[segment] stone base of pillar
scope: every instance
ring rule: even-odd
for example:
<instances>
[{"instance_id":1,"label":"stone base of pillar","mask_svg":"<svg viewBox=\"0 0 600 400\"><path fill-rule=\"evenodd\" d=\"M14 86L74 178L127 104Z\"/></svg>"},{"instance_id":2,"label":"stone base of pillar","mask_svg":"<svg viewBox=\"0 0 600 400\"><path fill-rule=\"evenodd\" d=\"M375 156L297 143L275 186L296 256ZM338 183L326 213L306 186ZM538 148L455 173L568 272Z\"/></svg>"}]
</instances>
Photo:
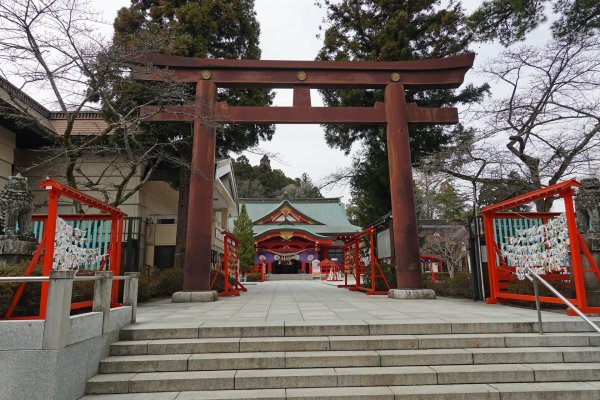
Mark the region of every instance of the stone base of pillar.
<instances>
[{"instance_id":1,"label":"stone base of pillar","mask_svg":"<svg viewBox=\"0 0 600 400\"><path fill-rule=\"evenodd\" d=\"M38 245L37 239L15 235L0 235L0 266L11 265L18 264L25 261L26 262L30 261Z\"/></svg>"},{"instance_id":2,"label":"stone base of pillar","mask_svg":"<svg viewBox=\"0 0 600 400\"><path fill-rule=\"evenodd\" d=\"M215 291L181 291L173 293L172 298L172 303L184 303L207 302L212 302L218 300L218 293Z\"/></svg>"},{"instance_id":3,"label":"stone base of pillar","mask_svg":"<svg viewBox=\"0 0 600 400\"><path fill-rule=\"evenodd\" d=\"M436 295L434 290L430 289L391 289L388 293L388 297L390 298L402 300L408 300L431 299L436 299Z\"/></svg>"}]
</instances>

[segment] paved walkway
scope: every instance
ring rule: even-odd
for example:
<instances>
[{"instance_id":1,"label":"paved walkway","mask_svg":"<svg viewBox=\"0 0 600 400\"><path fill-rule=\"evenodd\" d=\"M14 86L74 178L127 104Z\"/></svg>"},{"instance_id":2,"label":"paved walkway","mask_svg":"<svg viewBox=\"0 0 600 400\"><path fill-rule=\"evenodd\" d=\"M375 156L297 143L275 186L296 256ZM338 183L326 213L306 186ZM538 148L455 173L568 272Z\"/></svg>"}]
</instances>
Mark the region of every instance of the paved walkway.
<instances>
[{"instance_id":1,"label":"paved walkway","mask_svg":"<svg viewBox=\"0 0 600 400\"><path fill-rule=\"evenodd\" d=\"M490 305L470 300L439 298L435 300L396 300L381 296L368 296L359 292L353 292L317 281L278 281L248 285L248 292L238 297L226 297L210 303L172 303L168 300L141 304L138 309L138 326L199 326L205 323L244 323L298 321L368 321L445 322L496 322L537 321L536 310L502 305ZM543 312L544 321L568 320L573 321L579 318L565 316L564 312Z\"/></svg>"}]
</instances>

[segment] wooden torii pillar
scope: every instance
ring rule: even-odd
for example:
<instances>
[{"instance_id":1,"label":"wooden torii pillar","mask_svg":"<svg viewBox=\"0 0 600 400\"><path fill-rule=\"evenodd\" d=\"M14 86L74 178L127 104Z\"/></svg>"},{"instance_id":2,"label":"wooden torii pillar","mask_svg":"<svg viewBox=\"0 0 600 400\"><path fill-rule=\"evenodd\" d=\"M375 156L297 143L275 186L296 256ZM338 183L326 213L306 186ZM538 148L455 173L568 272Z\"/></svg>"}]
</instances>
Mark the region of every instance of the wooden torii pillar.
<instances>
[{"instance_id":1,"label":"wooden torii pillar","mask_svg":"<svg viewBox=\"0 0 600 400\"><path fill-rule=\"evenodd\" d=\"M442 59L392 62L302 61L232 60L203 59L155 54L145 56L140 62L153 68L141 66L133 71L136 79L153 80L170 80L196 83L196 99L194 104L162 107L145 107L142 112L150 114L153 121L191 121L194 127L184 278L184 291L201 291L209 289L211 236L212 232L212 201L215 153L215 126L220 123L261 124L320 124L343 123L386 125L393 223L395 259L398 289L418 289L423 287L421 274L408 128L409 124L458 124L458 111L454 108L422 108L413 103L405 103L405 89L420 90L439 88L457 88L463 81L466 73L472 66L475 55L470 53ZM293 107L280 107L231 106L215 101L218 88L293 88ZM315 89L335 89L368 88L385 90L385 104L377 103L372 107L311 107L310 88ZM167 69L157 73L156 67Z\"/></svg>"}]
</instances>

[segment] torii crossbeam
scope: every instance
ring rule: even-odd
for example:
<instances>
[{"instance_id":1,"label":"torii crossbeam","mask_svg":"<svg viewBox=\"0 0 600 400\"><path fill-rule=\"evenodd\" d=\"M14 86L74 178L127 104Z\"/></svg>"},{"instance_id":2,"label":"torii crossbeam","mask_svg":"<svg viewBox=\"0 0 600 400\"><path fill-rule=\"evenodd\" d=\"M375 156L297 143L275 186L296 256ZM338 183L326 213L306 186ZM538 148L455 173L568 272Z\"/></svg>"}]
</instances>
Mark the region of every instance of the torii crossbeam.
<instances>
[{"instance_id":1,"label":"torii crossbeam","mask_svg":"<svg viewBox=\"0 0 600 400\"><path fill-rule=\"evenodd\" d=\"M336 123L377 124L387 125L387 140L393 222L394 254L398 289L415 289L423 287L421 274L408 128L408 124L458 124L458 114L456 108L423 108L405 101L405 89L420 90L438 88L455 88L461 85L467 72L472 66L475 55L470 53L442 59L390 62L232 60L203 59L155 54L145 56L141 61L149 66L166 68L157 73L156 69L141 67L134 69L134 77L145 80L170 80L196 83L196 99L194 103L167 107L144 107L142 111L153 121L191 121L194 126L184 278L184 291L200 291L209 290L211 237L213 213L212 201L215 155L215 123L329 124ZM293 107L257 107L231 106L216 100L217 88L293 88ZM362 88L385 89L384 104L378 103L371 107L311 107L310 89L333 89Z\"/></svg>"}]
</instances>

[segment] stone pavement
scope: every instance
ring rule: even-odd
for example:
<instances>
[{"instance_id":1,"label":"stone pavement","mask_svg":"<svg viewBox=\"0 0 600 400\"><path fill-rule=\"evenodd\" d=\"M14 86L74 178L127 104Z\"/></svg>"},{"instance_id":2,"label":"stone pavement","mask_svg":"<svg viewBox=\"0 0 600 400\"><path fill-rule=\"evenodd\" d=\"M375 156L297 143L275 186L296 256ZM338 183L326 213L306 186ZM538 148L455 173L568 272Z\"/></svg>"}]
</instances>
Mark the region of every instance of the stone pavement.
<instances>
[{"instance_id":1,"label":"stone pavement","mask_svg":"<svg viewBox=\"0 0 600 400\"><path fill-rule=\"evenodd\" d=\"M224 297L215 302L207 303L172 303L168 300L147 303L139 305L136 328L160 326L181 327L223 323L235 324L294 321L334 322L343 321L397 321L432 323L439 322L500 322L537 321L535 309L527 309L500 304L490 305L470 300L439 298L435 300L410 300L406 301L390 299L385 296L368 296L360 292L351 292L320 281L278 281L247 285L248 291L237 297ZM543 321L578 321L579 318L567 316L564 312L543 312Z\"/></svg>"}]
</instances>

